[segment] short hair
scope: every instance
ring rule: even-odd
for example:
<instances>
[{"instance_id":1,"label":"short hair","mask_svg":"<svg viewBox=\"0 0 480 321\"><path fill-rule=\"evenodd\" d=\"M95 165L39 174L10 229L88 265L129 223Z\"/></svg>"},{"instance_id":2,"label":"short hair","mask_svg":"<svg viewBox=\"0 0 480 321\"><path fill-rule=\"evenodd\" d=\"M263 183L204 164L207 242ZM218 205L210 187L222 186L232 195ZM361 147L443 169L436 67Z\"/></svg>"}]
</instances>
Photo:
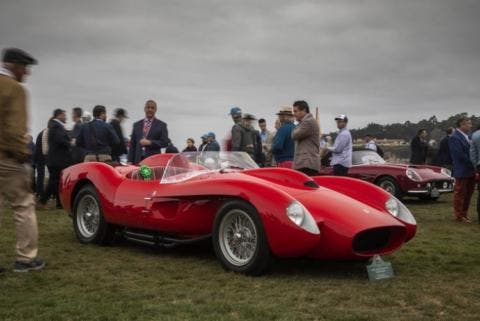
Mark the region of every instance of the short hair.
<instances>
[{"instance_id":1,"label":"short hair","mask_svg":"<svg viewBox=\"0 0 480 321\"><path fill-rule=\"evenodd\" d=\"M188 138L187 141L191 141L193 145L194 143L195 145L195 142L193 138Z\"/></svg>"},{"instance_id":2,"label":"short hair","mask_svg":"<svg viewBox=\"0 0 480 321\"><path fill-rule=\"evenodd\" d=\"M293 107L297 107L299 110L306 111L308 114L310 111L310 110L309 106L307 102L302 100L298 100L300 101L296 101L293 103Z\"/></svg>"},{"instance_id":3,"label":"short hair","mask_svg":"<svg viewBox=\"0 0 480 321\"><path fill-rule=\"evenodd\" d=\"M73 111L73 115L76 117L81 118L83 113L83 109L79 107L75 107L71 110Z\"/></svg>"},{"instance_id":4,"label":"short hair","mask_svg":"<svg viewBox=\"0 0 480 321\"><path fill-rule=\"evenodd\" d=\"M101 105L96 105L93 109L93 117L97 118L98 117L103 113L106 113L106 109L105 106Z\"/></svg>"},{"instance_id":5,"label":"short hair","mask_svg":"<svg viewBox=\"0 0 480 321\"><path fill-rule=\"evenodd\" d=\"M417 135L419 135L423 132L427 130L424 128L422 128L417 131Z\"/></svg>"},{"instance_id":6,"label":"short hair","mask_svg":"<svg viewBox=\"0 0 480 321\"><path fill-rule=\"evenodd\" d=\"M445 131L445 132L447 135L451 135L453 133L454 129L453 127L448 127Z\"/></svg>"},{"instance_id":7,"label":"short hair","mask_svg":"<svg viewBox=\"0 0 480 321\"><path fill-rule=\"evenodd\" d=\"M66 110L59 109L55 109L53 113L53 118L57 118L60 115L66 112L64 111Z\"/></svg>"},{"instance_id":8,"label":"short hair","mask_svg":"<svg viewBox=\"0 0 480 321\"><path fill-rule=\"evenodd\" d=\"M259 119L258 121L259 125L261 123L266 123L266 120L263 118Z\"/></svg>"},{"instance_id":9,"label":"short hair","mask_svg":"<svg viewBox=\"0 0 480 321\"><path fill-rule=\"evenodd\" d=\"M456 122L456 126L457 128L461 126L461 124L465 122L465 121L472 120L469 117L463 116L459 118Z\"/></svg>"}]
</instances>

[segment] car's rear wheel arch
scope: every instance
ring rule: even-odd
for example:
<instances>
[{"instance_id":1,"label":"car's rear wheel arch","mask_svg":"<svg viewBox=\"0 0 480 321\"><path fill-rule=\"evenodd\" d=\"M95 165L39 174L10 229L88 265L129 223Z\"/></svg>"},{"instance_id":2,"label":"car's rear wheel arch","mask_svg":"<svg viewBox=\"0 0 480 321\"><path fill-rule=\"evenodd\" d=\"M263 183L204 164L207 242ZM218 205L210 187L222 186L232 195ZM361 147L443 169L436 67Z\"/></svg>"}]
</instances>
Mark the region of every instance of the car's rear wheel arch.
<instances>
[{"instance_id":1,"label":"car's rear wheel arch","mask_svg":"<svg viewBox=\"0 0 480 321\"><path fill-rule=\"evenodd\" d=\"M73 208L75 200L75 199L80 191L82 190L82 188L88 185L92 185L90 186L94 187L94 185L90 180L86 179L82 179L76 184L72 192L70 200L70 207L72 210L73 213Z\"/></svg>"}]
</instances>

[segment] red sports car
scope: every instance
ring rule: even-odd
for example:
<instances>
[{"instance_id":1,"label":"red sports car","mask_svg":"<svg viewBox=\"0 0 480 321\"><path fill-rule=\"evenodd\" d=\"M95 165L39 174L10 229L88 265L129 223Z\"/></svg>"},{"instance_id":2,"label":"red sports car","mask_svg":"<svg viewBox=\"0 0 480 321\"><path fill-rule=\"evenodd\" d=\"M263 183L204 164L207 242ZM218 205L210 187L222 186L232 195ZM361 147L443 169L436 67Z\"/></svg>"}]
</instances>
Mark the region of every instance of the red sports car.
<instances>
[{"instance_id":1,"label":"red sports car","mask_svg":"<svg viewBox=\"0 0 480 321\"><path fill-rule=\"evenodd\" d=\"M370 150L354 150L352 156L352 166L348 172L348 176L370 182L380 187L400 199L405 196L412 196L430 200L437 200L442 193L448 193L453 191L454 185L454 180L451 176L450 170L436 166L424 165L413 165L388 163L374 151ZM333 169L330 165L329 154L322 161L321 175L332 175Z\"/></svg>"},{"instance_id":2,"label":"red sports car","mask_svg":"<svg viewBox=\"0 0 480 321\"><path fill-rule=\"evenodd\" d=\"M394 252L415 235L416 221L408 209L396 198L374 185L355 179L339 177L309 177L294 170L278 168L259 168L247 154L235 152L160 154L145 159L140 166L123 166L113 167L103 163L83 163L64 169L60 185L61 202L73 218L73 226L79 242L103 244L112 241L114 236L120 234L128 239L152 245L173 246L211 238L216 255L226 269L253 275L261 274L266 270L272 257L309 257L321 259L362 259Z\"/></svg>"}]
</instances>

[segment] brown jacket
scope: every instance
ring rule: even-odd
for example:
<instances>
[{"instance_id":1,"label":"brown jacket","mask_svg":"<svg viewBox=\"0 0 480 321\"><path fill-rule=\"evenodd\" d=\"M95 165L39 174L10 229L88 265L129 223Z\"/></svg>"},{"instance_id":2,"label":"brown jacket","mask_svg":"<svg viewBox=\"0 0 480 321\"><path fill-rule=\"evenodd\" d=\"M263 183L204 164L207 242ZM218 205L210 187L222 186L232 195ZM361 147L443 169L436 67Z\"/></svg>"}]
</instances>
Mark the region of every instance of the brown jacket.
<instances>
[{"instance_id":1,"label":"brown jacket","mask_svg":"<svg viewBox=\"0 0 480 321\"><path fill-rule=\"evenodd\" d=\"M26 92L22 85L14 79L5 75L0 75L0 160L7 159L13 159L19 162L24 162L29 155L25 138L27 127Z\"/></svg>"},{"instance_id":2,"label":"brown jacket","mask_svg":"<svg viewBox=\"0 0 480 321\"><path fill-rule=\"evenodd\" d=\"M293 168L296 169L307 168L315 170L320 170L319 139L319 125L312 115L308 112L305 116L295 128L292 132L292 138L295 142L295 151Z\"/></svg>"}]
</instances>

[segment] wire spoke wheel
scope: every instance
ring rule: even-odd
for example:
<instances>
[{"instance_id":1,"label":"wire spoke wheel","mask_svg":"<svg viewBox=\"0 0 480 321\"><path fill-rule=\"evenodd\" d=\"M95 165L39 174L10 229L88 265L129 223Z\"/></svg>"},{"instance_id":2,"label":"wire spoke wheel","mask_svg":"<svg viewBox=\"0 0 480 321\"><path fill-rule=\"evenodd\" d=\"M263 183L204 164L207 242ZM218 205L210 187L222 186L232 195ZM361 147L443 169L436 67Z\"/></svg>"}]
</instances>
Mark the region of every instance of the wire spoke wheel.
<instances>
[{"instance_id":1,"label":"wire spoke wheel","mask_svg":"<svg viewBox=\"0 0 480 321\"><path fill-rule=\"evenodd\" d=\"M99 229L100 225L100 208L98 203L96 199L91 195L87 194L82 197L78 203L77 210L76 220L79 233L85 238L91 238L95 236Z\"/></svg>"},{"instance_id":2,"label":"wire spoke wheel","mask_svg":"<svg viewBox=\"0 0 480 321\"><path fill-rule=\"evenodd\" d=\"M252 219L247 213L240 209L231 209L224 217L219 227L219 244L223 255L228 262L235 266L243 266L249 263L255 255L258 240L256 227Z\"/></svg>"}]
</instances>

